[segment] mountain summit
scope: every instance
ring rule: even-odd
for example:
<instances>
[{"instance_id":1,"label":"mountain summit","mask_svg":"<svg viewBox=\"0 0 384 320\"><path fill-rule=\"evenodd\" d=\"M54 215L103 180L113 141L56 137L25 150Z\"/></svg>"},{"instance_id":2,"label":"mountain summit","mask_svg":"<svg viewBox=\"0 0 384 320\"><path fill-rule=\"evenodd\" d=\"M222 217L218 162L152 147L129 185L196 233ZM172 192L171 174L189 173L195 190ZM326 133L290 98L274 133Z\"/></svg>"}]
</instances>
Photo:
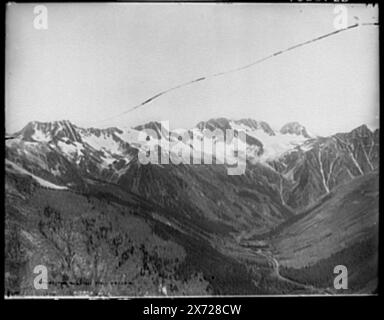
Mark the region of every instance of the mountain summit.
<instances>
[{"instance_id":1,"label":"mountain summit","mask_svg":"<svg viewBox=\"0 0 384 320\"><path fill-rule=\"evenodd\" d=\"M301 135L306 138L311 138L311 137L304 126L297 122L290 122L286 124L280 129L280 133L284 134L288 134Z\"/></svg>"},{"instance_id":2,"label":"mountain summit","mask_svg":"<svg viewBox=\"0 0 384 320\"><path fill-rule=\"evenodd\" d=\"M77 131L77 127L68 120L63 120L59 121L47 122L42 122L34 121L30 122L21 130L14 135L17 136L22 137L23 140L28 141L36 141L47 142L53 140L57 140L61 139L66 138L71 141L76 142L81 142L81 137Z\"/></svg>"}]
</instances>

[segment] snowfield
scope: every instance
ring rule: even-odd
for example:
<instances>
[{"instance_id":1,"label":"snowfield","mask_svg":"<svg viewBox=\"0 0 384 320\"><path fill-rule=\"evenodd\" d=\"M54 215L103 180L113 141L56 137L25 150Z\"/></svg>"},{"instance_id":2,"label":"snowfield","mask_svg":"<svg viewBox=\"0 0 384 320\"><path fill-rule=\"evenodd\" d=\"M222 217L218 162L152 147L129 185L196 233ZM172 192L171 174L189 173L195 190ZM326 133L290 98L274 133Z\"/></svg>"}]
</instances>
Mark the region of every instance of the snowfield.
<instances>
[{"instance_id":1,"label":"snowfield","mask_svg":"<svg viewBox=\"0 0 384 320\"><path fill-rule=\"evenodd\" d=\"M275 135L269 135L262 129L253 130L248 127L244 125L239 125L231 121L231 126L233 129L244 130L246 131L248 135L253 137L259 140L263 144L264 152L258 160L264 162L276 159L280 157L284 154L288 152L293 151L296 147L304 144L308 139L301 135L289 134L282 134L275 130ZM311 148L307 146L308 151Z\"/></svg>"}]
</instances>

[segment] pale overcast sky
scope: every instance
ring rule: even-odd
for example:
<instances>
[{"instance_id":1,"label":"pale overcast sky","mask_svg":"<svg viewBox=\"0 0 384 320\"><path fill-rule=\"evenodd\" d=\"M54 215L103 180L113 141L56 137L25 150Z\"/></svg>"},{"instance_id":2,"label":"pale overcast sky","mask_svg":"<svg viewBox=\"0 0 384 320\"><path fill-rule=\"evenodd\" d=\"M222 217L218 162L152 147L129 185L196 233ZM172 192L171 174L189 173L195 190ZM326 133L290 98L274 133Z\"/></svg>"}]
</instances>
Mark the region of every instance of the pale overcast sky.
<instances>
[{"instance_id":1,"label":"pale overcast sky","mask_svg":"<svg viewBox=\"0 0 384 320\"><path fill-rule=\"evenodd\" d=\"M171 127L192 127L199 121L221 116L238 119L244 117L267 121L276 129L290 121L299 121L312 132L325 135L341 131L348 131L364 123L372 127L379 127L379 82L378 27L367 26L353 29L276 57L246 70L195 84L172 92L130 113L107 121L103 120L137 105L158 92L198 77L238 67L303 41L334 31L334 5L244 4L46 4L48 11L48 30L34 29L34 4L12 4L7 7L6 36L6 130L10 133L20 129L31 120L46 121L67 119L81 126L133 126L152 120L169 120ZM363 5L347 5L349 25L356 23L355 16L366 22L377 21L378 9Z\"/></svg>"}]
</instances>

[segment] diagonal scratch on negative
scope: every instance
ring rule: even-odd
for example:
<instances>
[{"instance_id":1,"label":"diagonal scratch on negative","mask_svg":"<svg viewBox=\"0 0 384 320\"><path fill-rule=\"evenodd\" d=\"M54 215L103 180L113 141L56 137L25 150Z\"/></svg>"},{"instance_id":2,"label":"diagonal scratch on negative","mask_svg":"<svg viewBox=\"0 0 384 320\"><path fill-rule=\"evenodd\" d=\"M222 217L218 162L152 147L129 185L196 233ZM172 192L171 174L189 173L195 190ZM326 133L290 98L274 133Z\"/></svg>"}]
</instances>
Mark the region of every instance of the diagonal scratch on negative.
<instances>
[{"instance_id":1,"label":"diagonal scratch on negative","mask_svg":"<svg viewBox=\"0 0 384 320\"><path fill-rule=\"evenodd\" d=\"M288 49L278 51L274 53L243 66L225 71L198 78L181 84L160 92L151 97L139 104L119 114L113 116L107 119L108 120L128 113L133 111L170 92L190 85L198 82L210 79L228 74L250 68L260 63L277 56L298 48L326 38L348 30L361 26L370 26L379 25L379 23L375 22L373 23L365 23L355 24L317 37L300 43L287 48Z\"/></svg>"}]
</instances>

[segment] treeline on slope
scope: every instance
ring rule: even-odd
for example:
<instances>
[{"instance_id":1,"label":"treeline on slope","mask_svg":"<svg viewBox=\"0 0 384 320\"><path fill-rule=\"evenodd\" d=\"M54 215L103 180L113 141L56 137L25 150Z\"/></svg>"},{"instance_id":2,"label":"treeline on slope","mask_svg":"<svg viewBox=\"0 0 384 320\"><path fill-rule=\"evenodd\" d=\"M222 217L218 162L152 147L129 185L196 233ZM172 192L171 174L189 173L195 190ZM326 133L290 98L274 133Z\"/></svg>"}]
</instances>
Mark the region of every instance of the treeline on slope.
<instances>
[{"instance_id":1,"label":"treeline on slope","mask_svg":"<svg viewBox=\"0 0 384 320\"><path fill-rule=\"evenodd\" d=\"M215 295L236 294L253 294L270 292L270 288L256 288L252 282L253 275L248 272L245 266L232 258L220 253L212 248L208 242L200 237L193 236L196 232L206 236L210 234L218 234L221 236L227 235L229 231L233 231L218 221L213 222L199 215L195 215L192 221L177 211L172 211L168 209L162 209L161 213L169 219L173 218L183 225L185 230L191 230L185 233L165 224L154 221L148 213L156 210L160 213L160 207L155 208L148 200L143 202L139 201L137 205L133 206L137 215L148 218L147 222L151 225L153 232L163 239L170 241L174 241L183 247L186 252L186 257L182 263L177 267L176 274L183 279L187 281L191 274L202 273L204 277L209 283L207 290ZM132 208L132 204L130 204L122 198L116 196L103 188L99 186L93 186L92 195L98 198L102 198L109 203L117 203L123 206L128 206Z\"/></svg>"},{"instance_id":2,"label":"treeline on slope","mask_svg":"<svg viewBox=\"0 0 384 320\"><path fill-rule=\"evenodd\" d=\"M365 287L369 282L377 277L378 273L377 259L378 251L378 240L377 236L373 236L358 242L336 253L325 259L323 259L312 265L308 265L302 268L293 268L284 266L280 266L280 274L285 277L303 284L310 285L321 288L333 288L335 275L334 270L335 266L340 265L346 266L348 271L348 292L356 291ZM344 291L339 293L346 293Z\"/></svg>"},{"instance_id":3,"label":"treeline on slope","mask_svg":"<svg viewBox=\"0 0 384 320\"><path fill-rule=\"evenodd\" d=\"M176 272L183 280L189 279L190 274L202 273L210 285L206 288L214 295L241 295L262 293L252 282L252 273L248 271L245 265L223 254L212 248L208 242L198 237L192 237L188 234L182 233L165 225L156 224L151 226L155 233L159 235L161 238L169 240L173 238L178 243L182 245L186 252L186 256L183 262L177 267Z\"/></svg>"},{"instance_id":4,"label":"treeline on slope","mask_svg":"<svg viewBox=\"0 0 384 320\"><path fill-rule=\"evenodd\" d=\"M82 290L94 294L130 295L161 294L160 286L167 287L167 295L180 295L213 294L217 295L290 293L299 289L271 277L269 268L264 269L256 264L256 270L250 271L247 264L220 253L211 247L207 240L182 232L151 218L147 206L137 206L114 199L79 194L61 191L44 189L37 187L28 195L29 201L23 209L12 203L7 204L6 251L6 289L9 294L37 294L32 286L34 274L30 267L43 263L48 267L50 280L50 294L73 294ZM29 233L39 244L33 244L25 240L24 232ZM28 211L27 221L21 219L20 209ZM149 235L139 240L133 233ZM20 190L23 184L15 187Z\"/></svg>"},{"instance_id":5,"label":"treeline on slope","mask_svg":"<svg viewBox=\"0 0 384 320\"><path fill-rule=\"evenodd\" d=\"M64 213L53 206L45 205L34 218L38 226L33 230L29 224L16 219L17 211L13 208L8 208L5 254L6 261L5 293L13 295L38 294L73 295L83 291L92 294L115 295L151 295L166 294L170 295L201 294L209 294L208 283L201 273L196 272L182 278L175 271L186 256L183 248L171 241L165 241L153 234L148 233L149 229L147 225L135 218L125 221L126 225L131 225L130 230L124 227L123 219L104 210L87 212L80 215ZM33 267L41 263L47 267L49 274L48 291L36 291L33 286ZM138 229L137 234L132 236L132 223ZM32 238L31 242L25 240L25 234ZM141 237L140 233L149 235Z\"/></svg>"},{"instance_id":6,"label":"treeline on slope","mask_svg":"<svg viewBox=\"0 0 384 320\"><path fill-rule=\"evenodd\" d=\"M111 201L105 199L68 192L36 188L28 197L29 200L9 201L6 206L6 271L6 291L10 294L40 294L33 289L33 266L40 264L46 265L49 271L50 291L44 294L73 294L80 291L86 291L95 294L141 295L148 294L162 294L159 289L160 285L167 288L167 295L244 294L266 293L257 290L252 281L252 276L243 264L213 249L206 240L177 230L152 218L145 207L137 207ZM29 212L26 217L22 217L21 211ZM31 238L29 242L25 235Z\"/></svg>"}]
</instances>

